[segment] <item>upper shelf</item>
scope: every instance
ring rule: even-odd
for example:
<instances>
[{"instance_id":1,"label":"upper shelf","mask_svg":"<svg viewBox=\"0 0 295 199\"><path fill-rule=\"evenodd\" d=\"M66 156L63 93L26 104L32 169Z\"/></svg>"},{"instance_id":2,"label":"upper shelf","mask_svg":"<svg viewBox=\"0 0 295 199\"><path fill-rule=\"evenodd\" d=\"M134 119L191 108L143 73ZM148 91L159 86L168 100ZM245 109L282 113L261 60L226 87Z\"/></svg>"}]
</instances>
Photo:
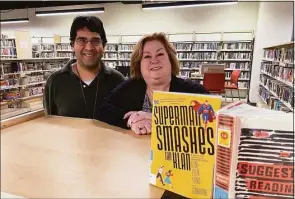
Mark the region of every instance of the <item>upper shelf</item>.
<instances>
[{"instance_id":1,"label":"upper shelf","mask_svg":"<svg viewBox=\"0 0 295 199\"><path fill-rule=\"evenodd\" d=\"M280 45L270 46L263 49L267 50L276 49L285 48L289 48L294 47L294 42L287 42L289 43L278 44Z\"/></svg>"}]
</instances>

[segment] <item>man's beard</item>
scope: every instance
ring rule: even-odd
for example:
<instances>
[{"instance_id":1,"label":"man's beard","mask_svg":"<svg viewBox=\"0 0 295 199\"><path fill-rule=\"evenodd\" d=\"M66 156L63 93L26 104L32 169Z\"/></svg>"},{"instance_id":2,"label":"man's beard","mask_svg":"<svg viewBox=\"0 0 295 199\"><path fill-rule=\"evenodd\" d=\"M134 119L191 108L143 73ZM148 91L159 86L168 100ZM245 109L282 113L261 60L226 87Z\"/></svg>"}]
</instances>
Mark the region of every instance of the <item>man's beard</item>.
<instances>
[{"instance_id":1,"label":"man's beard","mask_svg":"<svg viewBox=\"0 0 295 199\"><path fill-rule=\"evenodd\" d=\"M99 68L100 68L100 63L102 56L101 54L97 59L92 62L88 63L82 59L81 58L81 62L80 65L85 68L89 70L95 70Z\"/></svg>"}]
</instances>

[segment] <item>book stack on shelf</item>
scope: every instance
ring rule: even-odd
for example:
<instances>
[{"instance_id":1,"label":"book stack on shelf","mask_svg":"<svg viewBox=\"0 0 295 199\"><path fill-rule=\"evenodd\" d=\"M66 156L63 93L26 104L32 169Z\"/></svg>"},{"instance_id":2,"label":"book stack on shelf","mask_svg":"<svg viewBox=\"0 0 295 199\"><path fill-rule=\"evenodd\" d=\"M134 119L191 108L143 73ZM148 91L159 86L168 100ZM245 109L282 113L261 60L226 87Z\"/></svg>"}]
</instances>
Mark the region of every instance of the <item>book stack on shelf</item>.
<instances>
[{"instance_id":1,"label":"book stack on shelf","mask_svg":"<svg viewBox=\"0 0 295 199\"><path fill-rule=\"evenodd\" d=\"M55 48L56 48L55 52L56 50L56 57L57 57L64 58L62 57L72 58L74 57L74 53L70 44L71 43L56 43Z\"/></svg>"},{"instance_id":2,"label":"book stack on shelf","mask_svg":"<svg viewBox=\"0 0 295 199\"><path fill-rule=\"evenodd\" d=\"M177 52L177 58L179 59L180 63L180 77L185 79L188 78L202 79L202 77L199 77L200 69L200 65L203 63L215 63L217 62L217 58L218 42L171 42L174 46Z\"/></svg>"},{"instance_id":3,"label":"book stack on shelf","mask_svg":"<svg viewBox=\"0 0 295 199\"><path fill-rule=\"evenodd\" d=\"M109 43L111 44L106 44L105 48L105 52L103 58L104 64L109 67L114 68L116 68L118 65L117 61L118 57L118 44L113 44Z\"/></svg>"},{"instance_id":4,"label":"book stack on shelf","mask_svg":"<svg viewBox=\"0 0 295 199\"><path fill-rule=\"evenodd\" d=\"M294 111L294 48L294 43L289 43L276 46L268 47L264 49L264 57L261 64L260 85L258 93L262 101L271 109L285 111Z\"/></svg>"},{"instance_id":5,"label":"book stack on shelf","mask_svg":"<svg viewBox=\"0 0 295 199\"><path fill-rule=\"evenodd\" d=\"M54 53L54 44L47 44L44 43L40 44L33 44L32 47L32 57L35 58L53 58L55 56Z\"/></svg>"},{"instance_id":6,"label":"book stack on shelf","mask_svg":"<svg viewBox=\"0 0 295 199\"><path fill-rule=\"evenodd\" d=\"M15 38L8 38L8 36L3 34L1 34L0 42L1 52L1 59L16 58L17 56L16 47Z\"/></svg>"},{"instance_id":7,"label":"book stack on shelf","mask_svg":"<svg viewBox=\"0 0 295 199\"><path fill-rule=\"evenodd\" d=\"M43 108L42 98L45 84L49 76L55 71L60 69L69 59L45 58L33 58L31 59L12 59L0 60L0 72L1 76L0 80L1 84L0 100L1 106L1 118L2 120L6 119L25 113L38 110L42 110Z\"/></svg>"}]
</instances>

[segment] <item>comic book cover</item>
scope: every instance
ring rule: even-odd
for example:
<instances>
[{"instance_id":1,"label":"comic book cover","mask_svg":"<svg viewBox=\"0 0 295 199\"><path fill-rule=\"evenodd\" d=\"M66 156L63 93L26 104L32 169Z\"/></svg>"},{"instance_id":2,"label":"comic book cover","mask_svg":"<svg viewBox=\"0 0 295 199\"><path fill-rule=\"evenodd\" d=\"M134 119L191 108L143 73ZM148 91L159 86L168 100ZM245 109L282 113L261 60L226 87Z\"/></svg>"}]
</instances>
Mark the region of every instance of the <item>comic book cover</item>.
<instances>
[{"instance_id":1,"label":"comic book cover","mask_svg":"<svg viewBox=\"0 0 295 199\"><path fill-rule=\"evenodd\" d=\"M279 111L269 110L251 106L246 104L236 104L226 107L217 112L217 128L215 178L214 198L221 199L227 199L231 198L240 199L283 199L294 198L294 139L293 114Z\"/></svg>"},{"instance_id":2,"label":"comic book cover","mask_svg":"<svg viewBox=\"0 0 295 199\"><path fill-rule=\"evenodd\" d=\"M215 149L216 119L215 115L216 111L220 109L222 100L220 96L189 94L166 92L155 92L153 95L152 128L151 142L150 183L159 187L189 198L211 198L213 191L213 177L215 153Z\"/></svg>"}]
</instances>

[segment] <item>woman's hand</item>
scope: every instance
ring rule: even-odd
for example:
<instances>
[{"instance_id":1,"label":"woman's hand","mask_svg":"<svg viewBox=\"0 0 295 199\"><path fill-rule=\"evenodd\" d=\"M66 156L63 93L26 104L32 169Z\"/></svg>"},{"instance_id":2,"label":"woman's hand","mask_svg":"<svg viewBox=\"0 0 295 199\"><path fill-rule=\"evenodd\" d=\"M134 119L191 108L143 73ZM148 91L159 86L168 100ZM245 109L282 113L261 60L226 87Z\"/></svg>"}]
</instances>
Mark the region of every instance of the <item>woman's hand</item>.
<instances>
[{"instance_id":1,"label":"woman's hand","mask_svg":"<svg viewBox=\"0 0 295 199\"><path fill-rule=\"evenodd\" d=\"M127 122L127 127L132 127L130 126L134 123L140 122L139 121L147 119L152 120L152 113L141 111L131 111L129 112L124 115L124 119L127 119L129 117L128 121Z\"/></svg>"},{"instance_id":2,"label":"woman's hand","mask_svg":"<svg viewBox=\"0 0 295 199\"><path fill-rule=\"evenodd\" d=\"M143 119L145 120L141 120L131 124L131 130L136 133L135 134L139 135L144 134L151 134L151 119Z\"/></svg>"}]
</instances>

